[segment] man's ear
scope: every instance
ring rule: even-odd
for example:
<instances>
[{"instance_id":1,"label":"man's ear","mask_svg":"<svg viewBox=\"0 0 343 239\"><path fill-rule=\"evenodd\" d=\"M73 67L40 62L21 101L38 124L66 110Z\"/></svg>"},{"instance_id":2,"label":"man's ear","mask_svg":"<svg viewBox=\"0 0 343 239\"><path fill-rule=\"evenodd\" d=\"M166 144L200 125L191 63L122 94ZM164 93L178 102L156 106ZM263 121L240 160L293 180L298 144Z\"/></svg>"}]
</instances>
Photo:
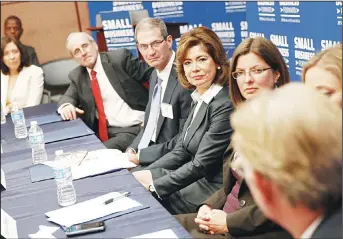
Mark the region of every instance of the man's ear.
<instances>
[{"instance_id":1,"label":"man's ear","mask_svg":"<svg viewBox=\"0 0 343 239\"><path fill-rule=\"evenodd\" d=\"M251 176L253 181L254 181L254 185L259 192L259 198L265 205L269 205L273 204L273 200L275 200L275 196L273 192L275 188L270 179L261 174L261 173L254 171Z\"/></svg>"},{"instance_id":2,"label":"man's ear","mask_svg":"<svg viewBox=\"0 0 343 239\"><path fill-rule=\"evenodd\" d=\"M168 43L170 50L172 48L173 40L171 35L168 35L166 41Z\"/></svg>"}]
</instances>

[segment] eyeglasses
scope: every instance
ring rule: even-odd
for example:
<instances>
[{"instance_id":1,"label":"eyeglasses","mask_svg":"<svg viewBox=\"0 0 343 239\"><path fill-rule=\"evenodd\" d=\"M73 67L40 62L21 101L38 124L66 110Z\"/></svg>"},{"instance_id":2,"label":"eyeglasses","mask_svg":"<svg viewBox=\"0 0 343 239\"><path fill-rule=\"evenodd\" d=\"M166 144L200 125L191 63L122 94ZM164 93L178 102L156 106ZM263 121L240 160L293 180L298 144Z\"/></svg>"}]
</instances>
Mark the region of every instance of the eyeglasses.
<instances>
[{"instance_id":1,"label":"eyeglasses","mask_svg":"<svg viewBox=\"0 0 343 239\"><path fill-rule=\"evenodd\" d=\"M85 43L81 45L81 48L78 48L74 50L73 55L77 57L81 56L83 53L84 52L88 50L91 45L90 43ZM82 53L81 51L82 48Z\"/></svg>"},{"instance_id":2,"label":"eyeglasses","mask_svg":"<svg viewBox=\"0 0 343 239\"><path fill-rule=\"evenodd\" d=\"M137 44L137 46L139 49L139 50L143 51L147 51L149 47L150 44L151 48L156 49L166 40L164 39L162 40L158 40L154 41L149 44Z\"/></svg>"},{"instance_id":3,"label":"eyeglasses","mask_svg":"<svg viewBox=\"0 0 343 239\"><path fill-rule=\"evenodd\" d=\"M254 68L247 71L240 71L232 72L231 74L234 79L239 79L245 77L246 74L248 73L251 77L255 76L259 76L261 74L265 71L271 69L270 67L268 68Z\"/></svg>"}]
</instances>

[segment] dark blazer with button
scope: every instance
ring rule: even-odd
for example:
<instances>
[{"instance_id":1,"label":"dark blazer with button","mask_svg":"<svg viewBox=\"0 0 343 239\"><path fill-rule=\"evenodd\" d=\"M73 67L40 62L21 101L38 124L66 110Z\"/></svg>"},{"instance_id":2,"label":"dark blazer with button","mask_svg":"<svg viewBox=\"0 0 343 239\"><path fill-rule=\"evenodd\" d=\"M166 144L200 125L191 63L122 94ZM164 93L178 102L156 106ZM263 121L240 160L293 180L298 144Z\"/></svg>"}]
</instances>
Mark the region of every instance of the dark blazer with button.
<instances>
[{"instance_id":1,"label":"dark blazer with button","mask_svg":"<svg viewBox=\"0 0 343 239\"><path fill-rule=\"evenodd\" d=\"M145 111L148 100L148 90L141 83L149 80L153 68L151 68L145 63L132 55L130 51L125 48L105 53L100 53L100 57L103 68L113 88L124 101L134 110ZM78 66L68 74L71 83L69 87L58 103L58 107L65 103L70 103L77 107L84 110L84 114L80 116L89 127L95 131L97 131L97 122L95 114L96 110L96 106L91 87L90 78L86 67Z\"/></svg>"},{"instance_id":2,"label":"dark blazer with button","mask_svg":"<svg viewBox=\"0 0 343 239\"><path fill-rule=\"evenodd\" d=\"M40 66L37 55L35 49L31 46L25 45L21 43L22 46L26 51L30 59L31 64L38 66Z\"/></svg>"},{"instance_id":3,"label":"dark blazer with button","mask_svg":"<svg viewBox=\"0 0 343 239\"><path fill-rule=\"evenodd\" d=\"M247 185L244 180L241 183L240 189L238 195L239 205L239 209L228 214L226 220L230 236L237 237L248 237L265 239L263 238L276 238L274 239L293 238L287 232L264 216L262 212L257 206L254 201ZM230 146L225 154L224 162L225 162L223 171L224 171L223 187L214 194L198 207L198 208L205 203L215 209L223 210L227 197L235 185L236 180L231 171L230 164L234 155Z\"/></svg>"},{"instance_id":4,"label":"dark blazer with button","mask_svg":"<svg viewBox=\"0 0 343 239\"><path fill-rule=\"evenodd\" d=\"M153 179L153 183L158 194L162 199L178 191L180 194L180 204L182 200L197 206L222 186L223 177L222 173L223 159L223 155L229 143L232 131L230 123L230 115L233 111L233 107L229 97L228 87L224 86L212 100L208 104L203 103L194 119L193 123L191 124L192 116L192 112L189 116L179 137L175 147L172 151L150 165L147 169L151 171ZM187 133L187 136L184 138L188 125L191 125ZM195 105L193 105L191 112L195 110Z\"/></svg>"},{"instance_id":5,"label":"dark blazer with button","mask_svg":"<svg viewBox=\"0 0 343 239\"><path fill-rule=\"evenodd\" d=\"M157 121L156 136L156 140L154 145L140 150L139 161L140 165L149 165L170 151L175 147L177 140L177 134L182 131L185 122L189 114L192 99L190 95L191 91L184 88L179 84L176 69L172 67L162 102L172 105L173 115L173 119L163 116L161 110ZM149 117L153 92L154 88L157 83L157 73L155 69L151 75L149 94L149 101L145 113L144 126L132 143L129 148L132 148L138 151L138 146L140 142L147 124Z\"/></svg>"}]
</instances>

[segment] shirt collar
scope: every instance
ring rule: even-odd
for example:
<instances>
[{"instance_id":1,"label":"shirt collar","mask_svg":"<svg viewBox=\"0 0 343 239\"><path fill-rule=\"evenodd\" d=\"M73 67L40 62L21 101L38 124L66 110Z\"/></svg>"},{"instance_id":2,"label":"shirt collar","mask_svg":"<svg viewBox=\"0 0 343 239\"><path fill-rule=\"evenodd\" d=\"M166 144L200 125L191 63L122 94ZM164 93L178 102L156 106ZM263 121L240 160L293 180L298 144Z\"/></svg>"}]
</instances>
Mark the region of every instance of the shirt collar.
<instances>
[{"instance_id":1,"label":"shirt collar","mask_svg":"<svg viewBox=\"0 0 343 239\"><path fill-rule=\"evenodd\" d=\"M159 78L163 81L168 79L174 62L175 57L175 53L176 52L172 51L172 55L168 63L164 69L160 72L156 69L157 74L158 78Z\"/></svg>"},{"instance_id":2,"label":"shirt collar","mask_svg":"<svg viewBox=\"0 0 343 239\"><path fill-rule=\"evenodd\" d=\"M101 61L100 54L98 54L96 62L93 69L95 71L98 73L99 73L102 67ZM93 70L87 67L86 68L87 70L90 76L91 76L91 72Z\"/></svg>"},{"instance_id":3,"label":"shirt collar","mask_svg":"<svg viewBox=\"0 0 343 239\"><path fill-rule=\"evenodd\" d=\"M313 234L324 218L323 216L320 216L316 218L307 228L299 238L307 239L311 238Z\"/></svg>"},{"instance_id":4,"label":"shirt collar","mask_svg":"<svg viewBox=\"0 0 343 239\"><path fill-rule=\"evenodd\" d=\"M191 94L192 100L196 102L203 101L207 104L209 104L212 99L216 96L223 87L223 86L220 85L215 83L216 84L212 84L209 89L206 90L202 95L196 90Z\"/></svg>"}]
</instances>

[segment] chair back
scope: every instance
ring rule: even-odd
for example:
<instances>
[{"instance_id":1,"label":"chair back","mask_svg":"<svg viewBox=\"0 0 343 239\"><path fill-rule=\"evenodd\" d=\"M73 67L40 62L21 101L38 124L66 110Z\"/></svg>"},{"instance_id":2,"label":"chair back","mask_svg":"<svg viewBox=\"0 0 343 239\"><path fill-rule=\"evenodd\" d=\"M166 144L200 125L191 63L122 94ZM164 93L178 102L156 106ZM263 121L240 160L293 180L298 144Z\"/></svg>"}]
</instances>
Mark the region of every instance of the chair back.
<instances>
[{"instance_id":1,"label":"chair back","mask_svg":"<svg viewBox=\"0 0 343 239\"><path fill-rule=\"evenodd\" d=\"M46 86L48 89L52 87L67 87L70 85L70 81L68 77L69 72L73 69L78 66L78 62L77 64L72 58L64 58L66 59L61 59L48 62L42 65L41 66L44 72L44 79Z\"/></svg>"}]
</instances>

